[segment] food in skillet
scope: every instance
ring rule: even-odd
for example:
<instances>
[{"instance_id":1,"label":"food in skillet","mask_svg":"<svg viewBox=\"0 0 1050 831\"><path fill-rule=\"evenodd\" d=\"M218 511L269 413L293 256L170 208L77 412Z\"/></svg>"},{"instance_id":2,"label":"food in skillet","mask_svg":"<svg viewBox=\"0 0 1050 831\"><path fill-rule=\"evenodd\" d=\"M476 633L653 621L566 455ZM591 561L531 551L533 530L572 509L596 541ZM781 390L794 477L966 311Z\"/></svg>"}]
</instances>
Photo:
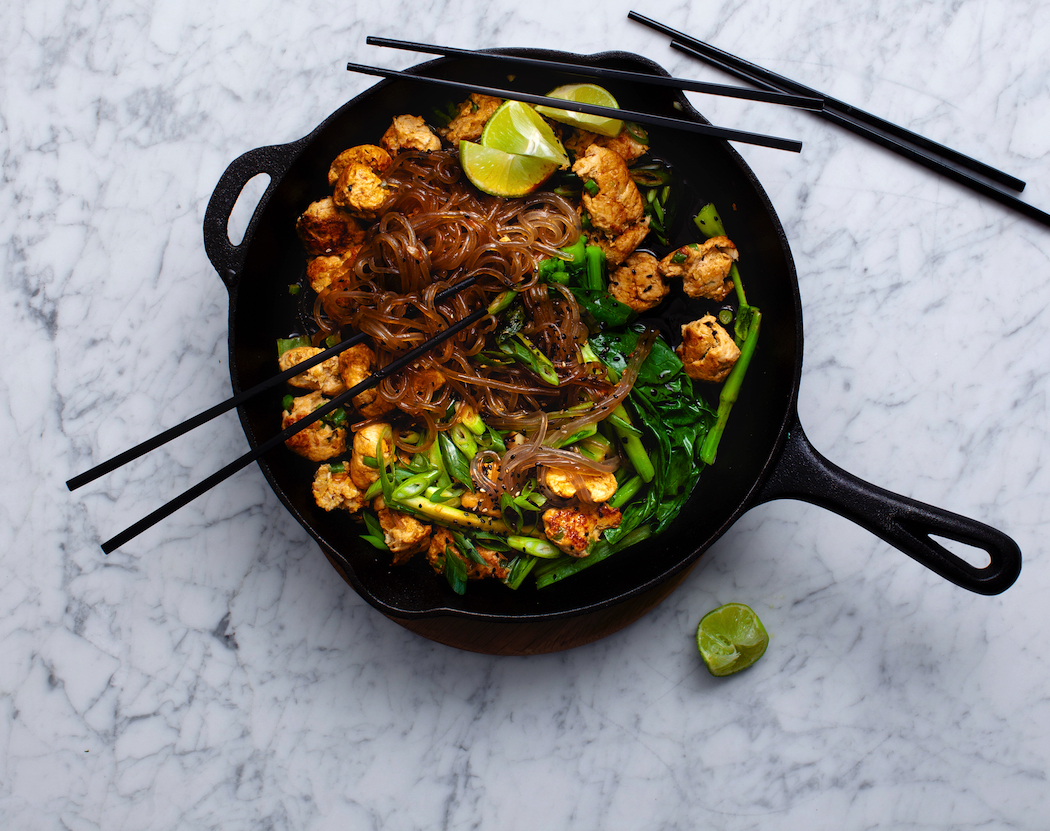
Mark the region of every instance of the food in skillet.
<instances>
[{"instance_id":1,"label":"food in skillet","mask_svg":"<svg viewBox=\"0 0 1050 831\"><path fill-rule=\"evenodd\" d=\"M354 332L371 338L296 376L283 405L285 427L475 309L487 308L487 315L406 370L353 398L353 407L313 424L286 442L291 450L318 464L312 488L318 506L363 520L366 541L390 552L392 564L423 558L461 594L468 580L495 577L514 589L532 572L539 587L563 579L663 529L677 514L713 454L758 329L758 315L742 295L735 248L710 205L695 220L707 238L667 251L671 183L667 166L647 161L647 137L633 124L604 136L575 127L569 114L552 125L526 105L472 94L438 130L414 114L397 115L377 145L355 145L336 156L327 174L330 194L307 206L296 225L308 259L309 334L278 341L280 368L290 368ZM724 304L683 327L677 351L637 318L651 312L679 287L688 296L718 303L736 288L740 302L736 318ZM723 384L716 412L693 385ZM641 247L650 238L663 257Z\"/></svg>"}]
</instances>

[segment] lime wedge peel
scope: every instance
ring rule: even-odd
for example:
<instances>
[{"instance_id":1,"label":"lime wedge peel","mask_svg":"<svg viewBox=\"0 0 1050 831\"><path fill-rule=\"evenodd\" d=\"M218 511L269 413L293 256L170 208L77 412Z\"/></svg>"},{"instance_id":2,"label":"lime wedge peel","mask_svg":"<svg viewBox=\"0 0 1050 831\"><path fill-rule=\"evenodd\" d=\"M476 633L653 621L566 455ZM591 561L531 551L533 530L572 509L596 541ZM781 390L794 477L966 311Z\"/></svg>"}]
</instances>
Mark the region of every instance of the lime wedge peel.
<instances>
[{"instance_id":1,"label":"lime wedge peel","mask_svg":"<svg viewBox=\"0 0 1050 831\"><path fill-rule=\"evenodd\" d=\"M623 121L618 119L565 110L537 104L536 111L556 121L606 136L617 136L623 128ZM547 93L548 97L617 109L619 105L615 97L604 88L596 84L584 83L560 86Z\"/></svg>"},{"instance_id":2,"label":"lime wedge peel","mask_svg":"<svg viewBox=\"0 0 1050 831\"><path fill-rule=\"evenodd\" d=\"M702 659L712 675L720 677L732 674L751 666L764 654L768 644L768 634L755 612L743 603L729 603L705 614L697 627L697 643Z\"/></svg>"},{"instance_id":3,"label":"lime wedge peel","mask_svg":"<svg viewBox=\"0 0 1050 831\"><path fill-rule=\"evenodd\" d=\"M480 145L509 153L543 159L559 166L568 166L569 160L564 148L547 122L529 104L509 99L501 105L487 121L480 138Z\"/></svg>"},{"instance_id":4,"label":"lime wedge peel","mask_svg":"<svg viewBox=\"0 0 1050 831\"><path fill-rule=\"evenodd\" d=\"M464 140L460 144L460 163L467 177L479 190L492 195L509 198L522 196L532 192L548 179L557 168L557 164L538 157L510 153Z\"/></svg>"}]
</instances>

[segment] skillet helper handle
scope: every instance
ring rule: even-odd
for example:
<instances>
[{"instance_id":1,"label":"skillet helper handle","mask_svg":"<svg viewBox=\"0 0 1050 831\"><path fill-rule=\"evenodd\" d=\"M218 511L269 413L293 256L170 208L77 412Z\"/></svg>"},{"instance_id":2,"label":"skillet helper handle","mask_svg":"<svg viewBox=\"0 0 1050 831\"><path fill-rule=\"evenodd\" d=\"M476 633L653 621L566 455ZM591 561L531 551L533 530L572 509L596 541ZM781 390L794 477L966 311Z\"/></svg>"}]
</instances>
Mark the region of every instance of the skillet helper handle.
<instances>
[{"instance_id":1,"label":"skillet helper handle","mask_svg":"<svg viewBox=\"0 0 1050 831\"><path fill-rule=\"evenodd\" d=\"M984 595L999 594L1011 586L1018 577L1021 567L1021 551L1013 540L998 530L979 522L890 492L868 483L834 465L815 450L797 421L788 436L781 460L760 493L760 503L780 498L793 498L821 506L860 525L946 579L965 589ZM990 563L981 569L958 557L930 536L932 535L979 548L990 556Z\"/></svg>"},{"instance_id":2,"label":"skillet helper handle","mask_svg":"<svg viewBox=\"0 0 1050 831\"><path fill-rule=\"evenodd\" d=\"M220 178L208 203L203 224L206 253L228 290L232 289L243 266L247 248L243 241L236 246L229 240L228 226L230 216L245 185L258 174L269 174L270 181L259 201L245 235L245 240L249 237L260 208L266 203L273 189L289 168L299 149L298 145L276 145L257 148L244 153L230 164Z\"/></svg>"}]
</instances>

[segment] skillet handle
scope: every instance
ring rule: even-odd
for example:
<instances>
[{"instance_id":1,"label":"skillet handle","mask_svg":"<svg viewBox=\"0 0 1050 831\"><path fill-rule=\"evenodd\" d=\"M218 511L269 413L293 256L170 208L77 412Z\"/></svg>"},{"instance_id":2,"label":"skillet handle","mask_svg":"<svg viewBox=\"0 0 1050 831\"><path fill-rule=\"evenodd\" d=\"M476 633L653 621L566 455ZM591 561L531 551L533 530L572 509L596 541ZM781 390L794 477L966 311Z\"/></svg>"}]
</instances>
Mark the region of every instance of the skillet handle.
<instances>
[{"instance_id":1,"label":"skillet handle","mask_svg":"<svg viewBox=\"0 0 1050 831\"><path fill-rule=\"evenodd\" d=\"M270 175L270 181L260 199L243 238L250 238L256 218L277 184L287 171L299 150L299 143L256 148L245 153L233 161L221 176L208 203L203 223L205 252L228 289L232 290L243 266L247 248L243 241L236 246L229 240L228 225L231 214L244 187L256 175L264 173Z\"/></svg>"},{"instance_id":2,"label":"skillet handle","mask_svg":"<svg viewBox=\"0 0 1050 831\"><path fill-rule=\"evenodd\" d=\"M1021 553L1016 543L1002 532L982 523L887 491L863 481L828 461L810 443L796 418L778 464L760 492L758 503L781 498L794 498L821 506L860 525L956 585L979 594L992 595L1002 593L1014 583L1021 569ZM990 557L990 563L981 569L971 565L931 538L931 534L983 549Z\"/></svg>"}]
</instances>

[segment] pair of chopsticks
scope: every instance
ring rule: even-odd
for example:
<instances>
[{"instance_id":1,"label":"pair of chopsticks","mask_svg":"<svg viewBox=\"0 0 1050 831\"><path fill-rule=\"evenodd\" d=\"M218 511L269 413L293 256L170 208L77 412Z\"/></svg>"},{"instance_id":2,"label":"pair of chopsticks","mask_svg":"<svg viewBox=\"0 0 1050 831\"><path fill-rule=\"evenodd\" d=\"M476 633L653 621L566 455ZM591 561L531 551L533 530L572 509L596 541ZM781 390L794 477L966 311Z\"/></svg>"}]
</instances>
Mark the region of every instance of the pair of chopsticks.
<instances>
[{"instance_id":1,"label":"pair of chopsticks","mask_svg":"<svg viewBox=\"0 0 1050 831\"><path fill-rule=\"evenodd\" d=\"M817 113L820 117L894 152L1050 228L1050 215L997 186L993 182L1017 192L1024 190L1025 182L1005 172L837 99L822 94L808 87L722 50L633 11L629 11L628 18L671 37L671 47L720 69L763 90L784 92L821 97L825 107Z\"/></svg>"},{"instance_id":2,"label":"pair of chopsticks","mask_svg":"<svg viewBox=\"0 0 1050 831\"><path fill-rule=\"evenodd\" d=\"M389 376L405 368L438 345L488 314L488 309L479 309L400 357L255 448L230 463L101 545L107 555L259 458ZM371 44L451 56L472 57L581 75L641 83L819 110L824 104L818 96L734 87L617 70L465 50L379 38L368 38ZM467 91L665 127L681 129L708 136L798 152L801 148L800 142L645 113L597 106L547 97L348 63L346 69L388 78L400 78ZM367 337L361 332L235 396L66 481L69 491L76 490L286 381L364 341ZM476 282L472 276L436 295L438 303Z\"/></svg>"},{"instance_id":3,"label":"pair of chopsticks","mask_svg":"<svg viewBox=\"0 0 1050 831\"><path fill-rule=\"evenodd\" d=\"M818 111L823 107L823 99L819 96L772 90L758 90L622 70L532 58L369 36L365 39L368 44L422 53L484 60L516 67L528 67L611 80L616 80L784 105ZM802 142L648 113L576 102L515 90L502 89L348 62L347 70L380 77L404 79L538 105L686 131L722 139L800 153Z\"/></svg>"},{"instance_id":4,"label":"pair of chopsticks","mask_svg":"<svg viewBox=\"0 0 1050 831\"><path fill-rule=\"evenodd\" d=\"M359 394L406 367L444 341L488 314L488 309L479 309L377 371L353 388L342 393L249 452L240 457L101 545L107 555L298 433L333 412ZM797 152L802 148L800 142L672 118L569 101L348 63L347 69L388 78L399 78L597 115L686 130L703 135ZM602 68L508 56L371 37L368 42L390 47L455 56L468 56L590 76L638 82L818 110L824 105L821 99L806 95L733 87ZM235 396L68 480L67 488L73 491L134 460L268 390L364 341L367 336L359 333ZM440 303L475 282L472 276L436 295Z\"/></svg>"},{"instance_id":5,"label":"pair of chopsticks","mask_svg":"<svg viewBox=\"0 0 1050 831\"><path fill-rule=\"evenodd\" d=\"M260 445L232 462L102 544L103 553L109 554L140 534L298 433L348 403L355 397L412 364L437 346L489 314L488 308L481 308L452 324L441 332L377 370L357 385L334 397L320 407ZM357 334L223 402L67 481L66 485L71 492L83 486L254 397L365 340L367 335ZM477 282L472 275L436 295L435 302L440 303Z\"/></svg>"}]
</instances>

